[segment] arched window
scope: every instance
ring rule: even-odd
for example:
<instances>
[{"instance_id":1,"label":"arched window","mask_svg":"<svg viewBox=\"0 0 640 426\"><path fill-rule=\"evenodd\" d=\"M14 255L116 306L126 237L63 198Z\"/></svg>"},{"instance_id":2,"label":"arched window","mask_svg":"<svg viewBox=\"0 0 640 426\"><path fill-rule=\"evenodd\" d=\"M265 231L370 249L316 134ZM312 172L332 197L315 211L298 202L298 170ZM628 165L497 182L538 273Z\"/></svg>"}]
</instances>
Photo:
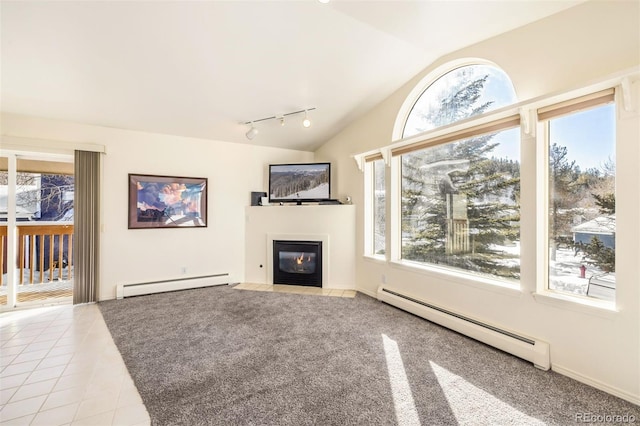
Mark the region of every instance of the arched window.
<instances>
[{"instance_id":1,"label":"arched window","mask_svg":"<svg viewBox=\"0 0 640 426\"><path fill-rule=\"evenodd\" d=\"M517 99L513 86L508 76L501 70L495 66L483 64L475 64L458 67L448 72L438 78L424 90L413 106L406 120L402 136L404 138L423 132L513 104Z\"/></svg>"},{"instance_id":2,"label":"arched window","mask_svg":"<svg viewBox=\"0 0 640 426\"><path fill-rule=\"evenodd\" d=\"M473 275L517 281L520 276L520 201L520 114L511 110L508 117L500 116L488 121L480 118L484 114L514 104L516 100L515 92L508 76L496 67L483 64L473 64L454 68L433 81L420 95L407 116L402 137L405 138L465 120L465 124L442 134L438 133L392 149L391 156L400 158L400 219L399 228L400 252L395 255L403 260L439 267L450 268Z\"/></svg>"}]
</instances>

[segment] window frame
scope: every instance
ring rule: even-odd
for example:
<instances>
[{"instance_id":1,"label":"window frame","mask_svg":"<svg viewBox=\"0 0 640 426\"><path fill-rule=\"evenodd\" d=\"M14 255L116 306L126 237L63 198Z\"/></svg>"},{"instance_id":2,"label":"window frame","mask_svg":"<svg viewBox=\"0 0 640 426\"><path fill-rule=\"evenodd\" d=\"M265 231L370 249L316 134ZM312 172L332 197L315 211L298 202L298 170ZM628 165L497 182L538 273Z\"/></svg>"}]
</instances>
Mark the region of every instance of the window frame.
<instances>
[{"instance_id":1,"label":"window frame","mask_svg":"<svg viewBox=\"0 0 640 426\"><path fill-rule=\"evenodd\" d=\"M375 234L376 210L375 205L376 199L375 190L376 192L375 177L375 164L382 164L385 172L385 200L388 204L388 197L386 172L387 166L382 154L380 151L363 156L362 160L364 163L363 170L365 178L364 185L365 216L364 225L364 257L383 261L387 260L388 247L387 246L388 219L385 219L385 255L377 254L375 248ZM388 206L385 206L385 211L388 211Z\"/></svg>"},{"instance_id":2,"label":"window frame","mask_svg":"<svg viewBox=\"0 0 640 426\"><path fill-rule=\"evenodd\" d=\"M584 312L593 312L593 308L607 318L607 312L617 312L619 298L617 284L614 301L603 300L585 295L572 294L564 291L550 288L549 263L550 197L549 187L550 183L549 163L550 125L551 120L607 105L612 102L615 106L614 118L616 157L617 164L620 140L618 130L620 115L621 87L617 84L611 84L604 89L600 87L586 88L570 95L565 95L535 106L536 112L536 168L537 176L536 183L537 189L536 206L538 234L536 240L537 273L536 290L533 295L536 300L542 303L558 307L569 307ZM616 170L615 183L618 188L618 171ZM618 240L616 239L616 251L618 251ZM606 102L609 97L611 102Z\"/></svg>"},{"instance_id":3,"label":"window frame","mask_svg":"<svg viewBox=\"0 0 640 426\"><path fill-rule=\"evenodd\" d=\"M616 317L625 289L624 282L628 281L630 271L623 265L631 260L628 255L625 260L617 256L617 285L615 302L559 293L546 289L547 257L546 249L548 202L546 179L547 160L545 152L548 141L540 141L540 135L544 135L545 123L538 120L537 110L604 90L615 89L616 119L616 186L625 185L619 178L628 175L634 157L623 153L635 152L623 142L631 137L624 119L637 116L640 98L634 95L632 83L640 81L640 73L635 69L629 69L588 84L531 98L503 108L405 138L401 136L408 115L417 99L431 83L449 70L469 63L468 59L442 65L430 73L413 88L400 108L393 127L392 139L388 145L354 156L361 170L364 156L373 152L388 152L388 164L386 185L387 217L387 248L386 265L429 277L434 285L466 285L480 289L518 297L529 295L538 303L610 319ZM475 125L512 115L519 114L520 120L522 178L527 180L521 184L522 196L527 198L528 207L521 206L521 219L527 235L521 234L521 245L527 252L519 287L503 286L504 282L487 280L438 267L432 267L401 260L401 156L390 156L391 151L469 128ZM616 199L619 213L616 218L618 228L635 224L635 215L623 213L638 200L633 196L629 201ZM616 249L621 244L622 234L616 240ZM625 247L630 244L630 237L625 239ZM365 218L368 212L365 204Z\"/></svg>"},{"instance_id":4,"label":"window frame","mask_svg":"<svg viewBox=\"0 0 640 426\"><path fill-rule=\"evenodd\" d=\"M478 286L504 292L511 295L514 290L519 292L520 286L519 281L473 274L459 269L402 259L402 199L402 179L401 154L415 151L442 144L457 142L466 138L509 129L522 126L520 103L516 103L463 119L404 138L403 136L409 117L418 101L433 83L450 72L463 67L477 65L490 66L500 70L509 78L509 74L493 62L475 58L467 58L447 63L438 68L421 80L408 95L398 114L392 135L399 140L388 147L392 157L390 163L390 187L387 191L387 200L391 210L387 220L387 233L389 234L388 255L389 262L394 266L424 273L447 277L454 277L467 285ZM522 130L519 141L522 145ZM517 99L515 87L511 84Z\"/></svg>"},{"instance_id":5,"label":"window frame","mask_svg":"<svg viewBox=\"0 0 640 426\"><path fill-rule=\"evenodd\" d=\"M482 275L456 268L408 260L402 258L402 170L401 163L403 154L414 152L443 144L455 143L469 137L472 137L494 132L497 127L501 132L518 127L522 129L521 116L518 108L510 106L492 112L457 122L453 124L429 131L408 139L400 144L392 145L391 151L392 155L391 171L392 177L392 183L390 200L392 207L392 221L388 230L391 235L391 246L390 261L396 265L429 273L438 273L454 277L472 285L479 283L483 286L490 285L496 288L509 289L515 289L520 288L519 280L508 280L503 278ZM522 144L522 130L519 142ZM513 124L517 119L518 125Z\"/></svg>"}]
</instances>

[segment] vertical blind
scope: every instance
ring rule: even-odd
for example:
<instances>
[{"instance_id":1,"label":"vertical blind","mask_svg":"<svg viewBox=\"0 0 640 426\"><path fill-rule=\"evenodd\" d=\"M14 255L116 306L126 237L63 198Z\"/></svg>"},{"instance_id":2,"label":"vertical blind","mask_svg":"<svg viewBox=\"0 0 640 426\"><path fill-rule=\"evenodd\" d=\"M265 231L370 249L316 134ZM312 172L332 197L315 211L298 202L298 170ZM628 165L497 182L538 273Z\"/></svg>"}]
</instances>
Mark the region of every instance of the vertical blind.
<instances>
[{"instance_id":1,"label":"vertical blind","mask_svg":"<svg viewBox=\"0 0 640 426\"><path fill-rule=\"evenodd\" d=\"M97 301L99 286L100 199L100 153L76 150L74 170L75 174L74 203L74 250L73 254L74 276L73 304L93 302Z\"/></svg>"}]
</instances>

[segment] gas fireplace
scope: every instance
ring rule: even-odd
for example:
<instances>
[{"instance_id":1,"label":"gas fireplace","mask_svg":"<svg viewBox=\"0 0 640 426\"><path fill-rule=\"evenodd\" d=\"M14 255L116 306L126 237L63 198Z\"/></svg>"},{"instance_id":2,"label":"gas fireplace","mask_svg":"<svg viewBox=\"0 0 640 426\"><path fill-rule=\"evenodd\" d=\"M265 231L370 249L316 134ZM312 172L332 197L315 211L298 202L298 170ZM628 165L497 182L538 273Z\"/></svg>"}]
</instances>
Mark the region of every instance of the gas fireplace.
<instances>
[{"instance_id":1,"label":"gas fireplace","mask_svg":"<svg viewBox=\"0 0 640 426\"><path fill-rule=\"evenodd\" d=\"M273 240L273 284L283 284L322 287L322 241L293 241Z\"/></svg>"}]
</instances>

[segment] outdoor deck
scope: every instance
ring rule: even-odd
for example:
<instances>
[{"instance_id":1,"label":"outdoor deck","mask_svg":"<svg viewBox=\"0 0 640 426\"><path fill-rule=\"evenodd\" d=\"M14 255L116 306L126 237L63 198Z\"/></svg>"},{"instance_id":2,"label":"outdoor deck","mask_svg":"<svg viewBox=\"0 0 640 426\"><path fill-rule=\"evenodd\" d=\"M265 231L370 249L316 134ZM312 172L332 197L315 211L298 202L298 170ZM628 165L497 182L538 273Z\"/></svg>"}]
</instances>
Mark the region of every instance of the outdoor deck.
<instances>
[{"instance_id":1,"label":"outdoor deck","mask_svg":"<svg viewBox=\"0 0 640 426\"><path fill-rule=\"evenodd\" d=\"M73 246L73 224L43 224L30 222L17 225L17 238L18 242L16 255L17 287L17 303L72 297L73 285L73 268L72 264ZM7 304L8 291L7 280L7 269L10 264L7 258L7 226L0 226L0 269L2 273L0 277L0 306Z\"/></svg>"}]
</instances>

